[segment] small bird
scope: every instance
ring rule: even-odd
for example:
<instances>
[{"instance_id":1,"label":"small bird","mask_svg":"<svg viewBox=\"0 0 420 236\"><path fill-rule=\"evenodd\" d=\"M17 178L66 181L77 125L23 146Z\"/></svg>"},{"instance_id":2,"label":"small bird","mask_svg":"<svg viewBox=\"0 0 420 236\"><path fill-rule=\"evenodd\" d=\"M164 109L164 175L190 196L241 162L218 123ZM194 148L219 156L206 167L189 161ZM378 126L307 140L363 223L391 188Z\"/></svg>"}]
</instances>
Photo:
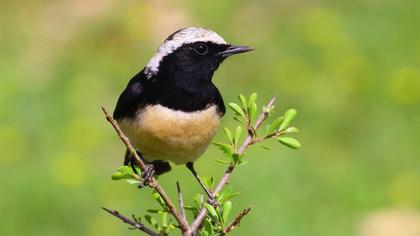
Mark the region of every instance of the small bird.
<instances>
[{"instance_id":1,"label":"small bird","mask_svg":"<svg viewBox=\"0 0 420 236\"><path fill-rule=\"evenodd\" d=\"M171 169L169 162L177 164L185 164L194 175L208 195L211 196L194 169L193 163L204 153L220 126L220 119L225 113L225 107L222 96L212 81L213 74L224 60L231 55L247 52L254 49L247 46L234 46L228 43L216 33L208 29L191 27L178 30L169 36L160 46L156 53L142 71L136 74L129 82L127 86L120 96L113 114L123 132L127 136L142 158L147 162L150 167L144 177L163 174ZM130 154L127 150L123 164L135 167Z\"/></svg>"}]
</instances>

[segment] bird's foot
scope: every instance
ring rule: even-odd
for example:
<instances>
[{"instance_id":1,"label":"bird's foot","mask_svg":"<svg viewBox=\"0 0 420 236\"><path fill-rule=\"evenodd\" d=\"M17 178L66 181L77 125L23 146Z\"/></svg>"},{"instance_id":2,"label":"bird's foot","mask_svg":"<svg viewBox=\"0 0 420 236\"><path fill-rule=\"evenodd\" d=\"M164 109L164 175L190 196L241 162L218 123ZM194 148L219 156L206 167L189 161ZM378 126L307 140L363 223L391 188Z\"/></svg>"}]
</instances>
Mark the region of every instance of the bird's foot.
<instances>
[{"instance_id":1,"label":"bird's foot","mask_svg":"<svg viewBox=\"0 0 420 236\"><path fill-rule=\"evenodd\" d=\"M213 196L211 190L209 190L203 183L202 185L200 184L205 192L208 198L207 203L208 203L214 207L217 207L219 204L216 198L214 197Z\"/></svg>"},{"instance_id":2,"label":"bird's foot","mask_svg":"<svg viewBox=\"0 0 420 236\"><path fill-rule=\"evenodd\" d=\"M200 178L195 170L194 166L192 162L190 162L186 164L186 166L191 172L194 176L202 188L205 192L208 197L208 201L206 201L214 207L218 206L218 202L217 201L213 196L211 192L204 183L201 178Z\"/></svg>"},{"instance_id":3,"label":"bird's foot","mask_svg":"<svg viewBox=\"0 0 420 236\"><path fill-rule=\"evenodd\" d=\"M139 188L141 188L150 184L150 182L155 175L155 171L154 166L153 164L146 164L145 169L142 171L141 176L142 182L139 186Z\"/></svg>"},{"instance_id":4,"label":"bird's foot","mask_svg":"<svg viewBox=\"0 0 420 236\"><path fill-rule=\"evenodd\" d=\"M208 203L214 207L215 209L218 205L219 207L219 205L218 201L214 198L215 197L209 196Z\"/></svg>"}]
</instances>

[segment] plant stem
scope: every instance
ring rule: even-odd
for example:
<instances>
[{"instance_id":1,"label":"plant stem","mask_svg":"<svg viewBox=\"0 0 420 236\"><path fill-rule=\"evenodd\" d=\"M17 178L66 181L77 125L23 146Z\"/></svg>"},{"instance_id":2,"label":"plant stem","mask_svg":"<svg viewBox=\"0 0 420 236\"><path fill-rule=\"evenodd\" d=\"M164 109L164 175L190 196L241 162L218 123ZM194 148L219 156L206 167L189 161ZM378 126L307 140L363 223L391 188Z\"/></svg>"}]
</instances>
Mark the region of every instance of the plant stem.
<instances>
[{"instance_id":1,"label":"plant stem","mask_svg":"<svg viewBox=\"0 0 420 236\"><path fill-rule=\"evenodd\" d=\"M257 119L254 123L253 128L255 130L259 128L263 121L267 118L269 114L269 110L273 107L276 98L274 95L264 107L263 111L259 115ZM221 179L212 193L212 196L215 197L223 188L228 182L229 178L235 167L235 164L230 164L224 173ZM201 226L202 222L205 218L207 212L206 208L202 207L197 216L193 222L190 228L193 234L196 234ZM238 154L243 154L247 147L253 143L254 132L249 132L247 137L242 144L238 150Z\"/></svg>"},{"instance_id":2,"label":"plant stem","mask_svg":"<svg viewBox=\"0 0 420 236\"><path fill-rule=\"evenodd\" d=\"M156 179L153 176L149 182L149 186L158 192L161 197L168 207L170 212L178 223L183 235L191 235L191 231L189 225L186 221L181 215L176 208L174 204L164 190L160 185ZM105 115L107 120L113 127L117 133L119 138L121 139L127 148L132 154L136 163L140 168L143 171L146 167L145 163L142 160L138 155L135 148L131 144L128 138L124 134L120 128L115 120L109 114L103 106L102 109Z\"/></svg>"},{"instance_id":3,"label":"plant stem","mask_svg":"<svg viewBox=\"0 0 420 236\"><path fill-rule=\"evenodd\" d=\"M143 224L133 218L133 220L132 220L125 216L121 214L117 211L115 210L111 210L104 207L101 208L106 211L112 215L120 219L125 223L130 225L135 229L136 229L140 230L149 235L154 236L159 236L161 235L148 228Z\"/></svg>"},{"instance_id":4,"label":"plant stem","mask_svg":"<svg viewBox=\"0 0 420 236\"><path fill-rule=\"evenodd\" d=\"M178 199L180 208L181 214L184 220L187 221L186 215L185 212L184 204L182 195L180 185L178 181L176 183L178 195Z\"/></svg>"},{"instance_id":5,"label":"plant stem","mask_svg":"<svg viewBox=\"0 0 420 236\"><path fill-rule=\"evenodd\" d=\"M250 212L251 208L250 206L249 208L247 208L237 215L232 223L230 223L227 227L223 229L222 233L220 235L222 236L228 233L237 227L240 223L243 218L244 217Z\"/></svg>"}]
</instances>

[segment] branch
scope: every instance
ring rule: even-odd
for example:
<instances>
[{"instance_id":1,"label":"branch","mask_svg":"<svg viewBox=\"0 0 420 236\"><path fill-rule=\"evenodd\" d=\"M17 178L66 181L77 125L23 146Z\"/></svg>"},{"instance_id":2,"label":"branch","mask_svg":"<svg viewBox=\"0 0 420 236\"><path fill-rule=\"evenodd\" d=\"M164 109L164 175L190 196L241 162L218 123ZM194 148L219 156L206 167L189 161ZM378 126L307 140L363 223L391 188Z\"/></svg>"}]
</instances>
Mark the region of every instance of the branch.
<instances>
[{"instance_id":1,"label":"branch","mask_svg":"<svg viewBox=\"0 0 420 236\"><path fill-rule=\"evenodd\" d=\"M141 230L142 231L149 235L154 236L159 236L161 235L148 228L143 224L133 217L133 220L132 220L121 214L117 211L115 210L111 210L104 207L101 208L106 211L112 215L120 219L125 223L130 225L135 229Z\"/></svg>"},{"instance_id":2,"label":"branch","mask_svg":"<svg viewBox=\"0 0 420 236\"><path fill-rule=\"evenodd\" d=\"M274 95L264 107L262 112L259 115L253 126L254 130L258 129L262 122L268 117L270 109L271 110L276 99ZM223 176L212 193L212 196L215 197L223 188L227 184L231 174L235 168L235 164L230 164L225 172ZM206 208L203 207L200 211L195 219L191 225L191 231L195 234L199 229L203 220L204 220L207 212ZM254 144L253 139L256 133L250 132L240 147L237 154L243 154L248 146Z\"/></svg>"},{"instance_id":3,"label":"branch","mask_svg":"<svg viewBox=\"0 0 420 236\"><path fill-rule=\"evenodd\" d=\"M181 191L180 185L178 181L176 183L178 195L178 197L180 208L181 214L184 220L187 222L187 220L185 212L184 204Z\"/></svg>"},{"instance_id":4,"label":"branch","mask_svg":"<svg viewBox=\"0 0 420 236\"><path fill-rule=\"evenodd\" d=\"M152 177L148 184L152 188L158 192L161 197L168 207L171 213L174 217L178 223L184 235L191 235L189 226L185 219L179 213L174 204L164 190L160 185L156 179L156 178ZM135 148L131 144L128 138L127 138L119 127L116 121L109 114L103 106L102 109L105 115L107 120L113 127L117 133L119 138L121 139L127 148L133 156L136 163L140 168L143 172L147 166L145 164L139 156Z\"/></svg>"},{"instance_id":5,"label":"branch","mask_svg":"<svg viewBox=\"0 0 420 236\"><path fill-rule=\"evenodd\" d=\"M105 114L106 118L106 119L113 127L117 133L119 138L120 138L132 155L133 155L136 162L136 164L138 164L142 172L143 171L146 169L146 165L141 159L138 155L135 148L132 146L129 140L124 134L120 128L117 123L111 116L104 107L101 107L104 114Z\"/></svg>"},{"instance_id":6,"label":"branch","mask_svg":"<svg viewBox=\"0 0 420 236\"><path fill-rule=\"evenodd\" d=\"M224 235L228 233L237 227L240 223L243 218L244 217L250 212L251 208L251 207L244 209L240 214L239 213L236 217L233 222L228 225L223 231L221 234L222 235Z\"/></svg>"}]
</instances>

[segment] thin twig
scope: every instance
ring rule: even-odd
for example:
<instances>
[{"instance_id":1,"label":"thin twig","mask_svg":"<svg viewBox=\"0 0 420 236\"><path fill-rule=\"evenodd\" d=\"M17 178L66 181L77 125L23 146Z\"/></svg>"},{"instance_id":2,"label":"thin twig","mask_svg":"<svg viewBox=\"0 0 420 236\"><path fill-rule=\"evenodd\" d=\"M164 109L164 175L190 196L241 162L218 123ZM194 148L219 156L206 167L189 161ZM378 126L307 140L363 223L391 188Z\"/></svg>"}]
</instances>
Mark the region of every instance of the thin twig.
<instances>
[{"instance_id":1,"label":"thin twig","mask_svg":"<svg viewBox=\"0 0 420 236\"><path fill-rule=\"evenodd\" d=\"M137 163L142 171L143 171L146 169L146 165L141 159L138 155L136 149L133 147L128 138L122 131L118 125L118 124L107 111L104 107L101 107L106 117L106 119L113 127L117 133L119 138L121 139L127 148L134 157L136 162L136 165Z\"/></svg>"},{"instance_id":2,"label":"thin twig","mask_svg":"<svg viewBox=\"0 0 420 236\"><path fill-rule=\"evenodd\" d=\"M251 207L244 209L241 213L237 215L233 222L230 223L223 231L220 235L224 235L228 233L237 227L240 223L243 218L244 217L250 212L251 208Z\"/></svg>"},{"instance_id":3,"label":"thin twig","mask_svg":"<svg viewBox=\"0 0 420 236\"><path fill-rule=\"evenodd\" d=\"M262 122L267 118L269 114L269 110L273 107L276 98L274 95L264 107L262 112L259 115L253 126L254 130L258 129ZM228 166L228 167L223 176L212 193L212 196L215 197L223 188L228 182L230 176L236 165L232 164ZM199 229L203 220L204 220L207 212L206 208L202 207L197 216L191 225L191 231L195 234ZM247 147L253 143L254 132L250 132L240 147L237 154L243 154Z\"/></svg>"},{"instance_id":4,"label":"thin twig","mask_svg":"<svg viewBox=\"0 0 420 236\"><path fill-rule=\"evenodd\" d=\"M185 211L184 204L181 191L180 185L178 181L176 183L178 195L178 199L181 213L182 216L185 221L188 222L186 216Z\"/></svg>"},{"instance_id":5,"label":"thin twig","mask_svg":"<svg viewBox=\"0 0 420 236\"><path fill-rule=\"evenodd\" d=\"M133 215L133 220L132 220L125 216L121 214L117 211L115 210L111 210L104 207L101 208L106 211L112 215L120 219L125 223L130 225L135 229L141 230L142 231L149 235L154 236L159 236L161 235L148 228L137 220L136 221Z\"/></svg>"},{"instance_id":6,"label":"thin twig","mask_svg":"<svg viewBox=\"0 0 420 236\"><path fill-rule=\"evenodd\" d=\"M158 182L153 176L149 181L148 185L157 191L161 197L168 207L171 213L174 217L182 231L183 235L191 235L189 224L184 220L172 201ZM139 156L135 148L131 144L128 138L124 134L120 128L117 123L106 110L103 106L102 109L105 115L107 120L113 127L117 133L119 137L133 156L136 163L142 171L147 168L145 164Z\"/></svg>"}]
</instances>

